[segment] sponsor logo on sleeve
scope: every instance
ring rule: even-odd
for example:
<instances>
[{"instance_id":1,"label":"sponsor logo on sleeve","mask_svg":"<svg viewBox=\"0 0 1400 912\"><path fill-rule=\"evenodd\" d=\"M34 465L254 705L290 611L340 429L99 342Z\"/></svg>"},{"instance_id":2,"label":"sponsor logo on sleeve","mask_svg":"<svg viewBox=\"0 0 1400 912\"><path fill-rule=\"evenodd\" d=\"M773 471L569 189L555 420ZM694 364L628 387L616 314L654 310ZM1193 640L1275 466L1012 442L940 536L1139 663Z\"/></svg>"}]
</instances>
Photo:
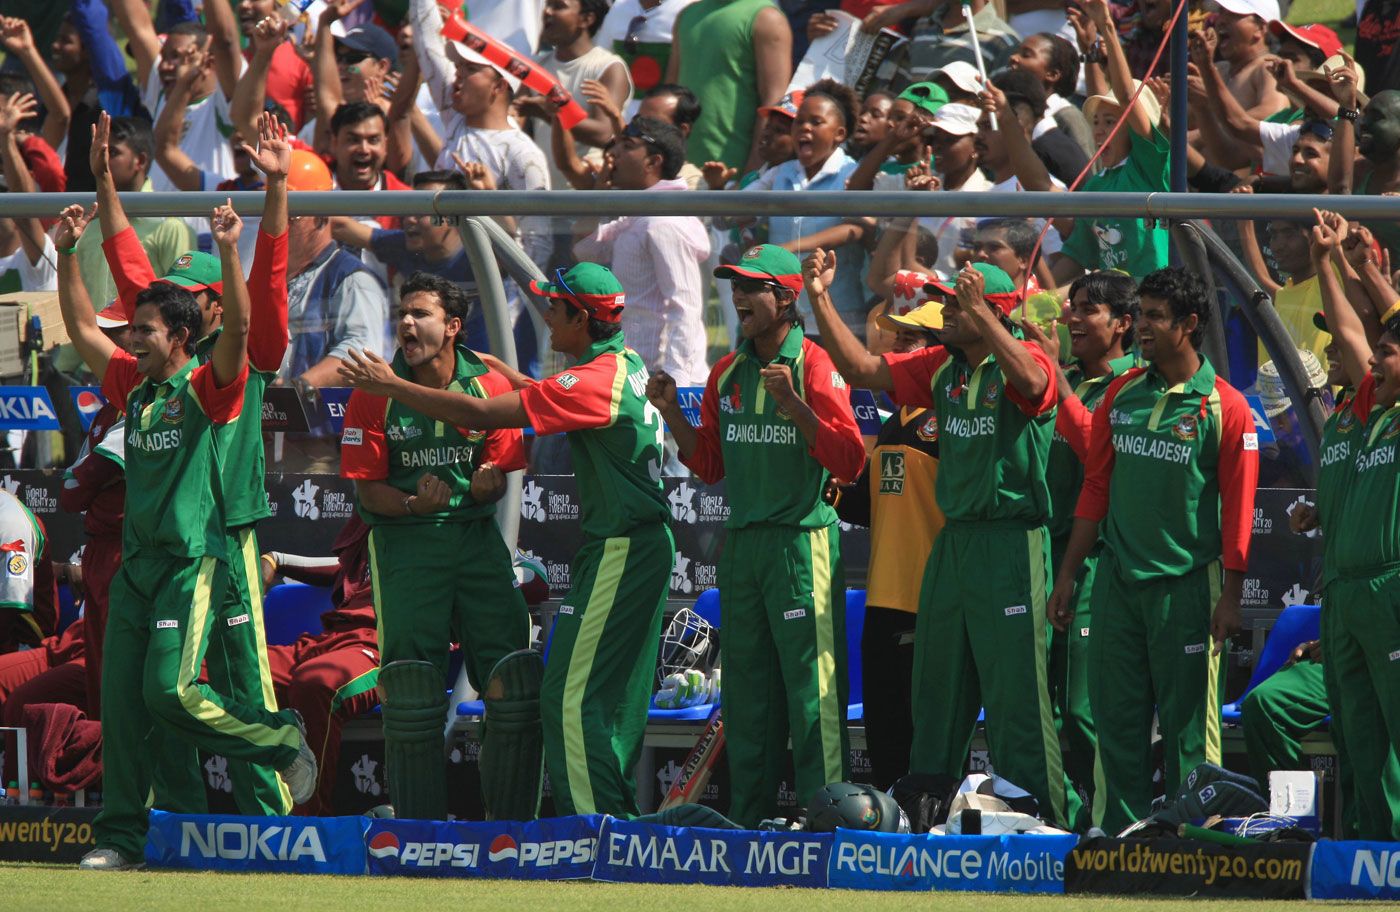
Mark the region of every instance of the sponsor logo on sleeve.
<instances>
[{"instance_id":1,"label":"sponsor logo on sleeve","mask_svg":"<svg viewBox=\"0 0 1400 912\"><path fill-rule=\"evenodd\" d=\"M172 619L164 619L155 621L155 629L178 629L179 625L178 620Z\"/></svg>"},{"instance_id":2,"label":"sponsor logo on sleeve","mask_svg":"<svg viewBox=\"0 0 1400 912\"><path fill-rule=\"evenodd\" d=\"M11 578L22 578L27 574L30 565L29 560L26 554L22 552L14 552L9 555L6 561L6 568L7 576Z\"/></svg>"},{"instance_id":3,"label":"sponsor logo on sleeve","mask_svg":"<svg viewBox=\"0 0 1400 912\"><path fill-rule=\"evenodd\" d=\"M1197 643L1184 646L1184 653L1188 655L1199 654L1204 653L1206 648L1205 643Z\"/></svg>"},{"instance_id":4,"label":"sponsor logo on sleeve","mask_svg":"<svg viewBox=\"0 0 1400 912\"><path fill-rule=\"evenodd\" d=\"M579 378L571 373L564 373L559 375L555 378L556 382L565 390L569 390L579 382Z\"/></svg>"},{"instance_id":5,"label":"sponsor logo on sleeve","mask_svg":"<svg viewBox=\"0 0 1400 912\"><path fill-rule=\"evenodd\" d=\"M1259 447L1259 437L1257 433L1242 433L1242 448L1246 451L1257 451Z\"/></svg>"},{"instance_id":6,"label":"sponsor logo on sleeve","mask_svg":"<svg viewBox=\"0 0 1400 912\"><path fill-rule=\"evenodd\" d=\"M346 446L351 445L359 446L363 444L363 429L358 427L352 427L346 426L342 432L341 444Z\"/></svg>"},{"instance_id":7,"label":"sponsor logo on sleeve","mask_svg":"<svg viewBox=\"0 0 1400 912\"><path fill-rule=\"evenodd\" d=\"M1028 610L1025 605L1009 606L1004 611L1004 615L1008 617L1027 614Z\"/></svg>"}]
</instances>

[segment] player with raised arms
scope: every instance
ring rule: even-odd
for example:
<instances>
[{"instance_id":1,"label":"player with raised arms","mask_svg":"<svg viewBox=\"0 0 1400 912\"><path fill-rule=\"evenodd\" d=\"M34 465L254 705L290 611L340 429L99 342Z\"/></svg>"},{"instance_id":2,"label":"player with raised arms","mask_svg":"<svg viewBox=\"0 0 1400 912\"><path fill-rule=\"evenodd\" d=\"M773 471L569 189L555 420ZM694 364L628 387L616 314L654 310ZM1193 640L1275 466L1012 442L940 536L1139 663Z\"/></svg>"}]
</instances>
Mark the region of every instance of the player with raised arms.
<instances>
[{"instance_id":1,"label":"player with raised arms","mask_svg":"<svg viewBox=\"0 0 1400 912\"><path fill-rule=\"evenodd\" d=\"M92 372L103 379L104 395L127 413L126 468L129 495L126 503L122 566L112 583L103 670L104 807L94 824L96 846L80 863L85 869L114 870L142 865L154 755L179 738L213 753L279 769L294 799L303 800L315 789L316 764L299 717L292 711L270 711L260 703L241 703L197 680L229 576L225 502L218 429L238 420L258 420L243 413L248 367L249 296L236 246L243 224L229 205L214 210L212 224L223 276L223 330L205 359L194 357L202 325L201 310L190 290L170 282L155 282L137 294L132 321L132 355L122 352L100 329L74 260L76 242L95 213L73 205L64 210L58 239L60 300L65 325L77 351Z\"/></svg>"},{"instance_id":2,"label":"player with raised arms","mask_svg":"<svg viewBox=\"0 0 1400 912\"><path fill-rule=\"evenodd\" d=\"M572 586L558 610L540 697L545 754L558 813L638 815L634 769L641 753L663 609L675 554L661 478L664 433L660 415L645 397L648 374L642 359L625 346L620 319L625 302L623 287L606 267L585 262L555 272L553 283L532 283L532 290L551 301L545 316L553 349L577 360L571 368L517 391L482 399L452 390L434 389L406 380L374 353L353 351L340 375L359 390L388 398L436 420L478 430L533 427L537 434L568 433L580 496L584 542L571 567Z\"/></svg>"}]
</instances>

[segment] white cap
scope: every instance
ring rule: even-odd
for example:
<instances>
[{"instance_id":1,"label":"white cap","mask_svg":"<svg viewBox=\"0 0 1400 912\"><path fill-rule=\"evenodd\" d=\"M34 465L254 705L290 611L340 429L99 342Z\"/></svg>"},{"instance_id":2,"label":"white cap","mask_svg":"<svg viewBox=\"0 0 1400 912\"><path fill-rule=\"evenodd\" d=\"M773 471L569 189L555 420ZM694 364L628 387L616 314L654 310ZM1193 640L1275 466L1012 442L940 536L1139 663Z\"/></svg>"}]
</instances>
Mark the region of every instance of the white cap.
<instances>
[{"instance_id":1,"label":"white cap","mask_svg":"<svg viewBox=\"0 0 1400 912\"><path fill-rule=\"evenodd\" d=\"M1215 0L1217 6L1223 10L1237 15L1246 16L1250 15L1257 16L1267 23L1281 20L1282 17L1278 0Z\"/></svg>"},{"instance_id":2,"label":"white cap","mask_svg":"<svg viewBox=\"0 0 1400 912\"><path fill-rule=\"evenodd\" d=\"M969 105L957 103L950 103L942 106L932 119L931 126L957 136L971 135L977 132L978 126L982 111Z\"/></svg>"},{"instance_id":3,"label":"white cap","mask_svg":"<svg viewBox=\"0 0 1400 912\"><path fill-rule=\"evenodd\" d=\"M978 70L975 65L967 62L958 61L946 65L931 72L928 79L932 79L942 75L963 91L974 94L980 94L985 90Z\"/></svg>"},{"instance_id":4,"label":"white cap","mask_svg":"<svg viewBox=\"0 0 1400 912\"><path fill-rule=\"evenodd\" d=\"M1161 112L1160 105L1156 96L1150 89L1143 89L1137 96L1137 103L1147 114L1152 125L1157 126L1161 121ZM1086 99L1082 109L1085 116L1091 123L1098 108L1103 105L1109 105L1121 109L1121 105L1114 95L1094 95ZM1133 86L1135 93L1141 84L1139 80L1133 79Z\"/></svg>"},{"instance_id":5,"label":"white cap","mask_svg":"<svg viewBox=\"0 0 1400 912\"><path fill-rule=\"evenodd\" d=\"M504 78L513 93L519 90L522 80L511 73L507 69L496 64L478 52L474 51L464 43L455 41L447 41L448 48L454 53L458 59L471 64L491 67Z\"/></svg>"}]
</instances>

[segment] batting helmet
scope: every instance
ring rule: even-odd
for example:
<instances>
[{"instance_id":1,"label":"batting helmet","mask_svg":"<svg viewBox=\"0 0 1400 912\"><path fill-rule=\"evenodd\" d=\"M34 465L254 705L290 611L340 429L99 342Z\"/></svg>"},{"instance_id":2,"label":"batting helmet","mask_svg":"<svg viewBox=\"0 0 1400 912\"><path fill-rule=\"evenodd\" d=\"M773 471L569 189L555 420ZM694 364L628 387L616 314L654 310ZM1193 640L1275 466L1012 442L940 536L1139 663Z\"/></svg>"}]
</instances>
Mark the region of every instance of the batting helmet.
<instances>
[{"instance_id":1,"label":"batting helmet","mask_svg":"<svg viewBox=\"0 0 1400 912\"><path fill-rule=\"evenodd\" d=\"M834 832L837 827L891 833L910 832L909 821L893 798L870 785L838 782L825 786L814 795L807 808L806 829L812 832Z\"/></svg>"}]
</instances>

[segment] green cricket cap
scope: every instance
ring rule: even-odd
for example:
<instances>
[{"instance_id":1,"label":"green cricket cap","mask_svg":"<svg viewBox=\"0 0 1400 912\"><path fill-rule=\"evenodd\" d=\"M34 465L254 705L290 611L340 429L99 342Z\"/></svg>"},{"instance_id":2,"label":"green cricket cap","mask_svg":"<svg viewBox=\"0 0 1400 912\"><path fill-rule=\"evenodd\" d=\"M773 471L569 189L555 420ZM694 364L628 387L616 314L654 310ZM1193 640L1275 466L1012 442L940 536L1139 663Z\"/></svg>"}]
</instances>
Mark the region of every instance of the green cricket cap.
<instances>
[{"instance_id":1,"label":"green cricket cap","mask_svg":"<svg viewBox=\"0 0 1400 912\"><path fill-rule=\"evenodd\" d=\"M772 281L783 286L800 292L803 286L800 261L795 254L777 245L763 244L748 248L738 265L723 265L715 269L713 275L717 278L746 278Z\"/></svg>"},{"instance_id":2,"label":"green cricket cap","mask_svg":"<svg viewBox=\"0 0 1400 912\"><path fill-rule=\"evenodd\" d=\"M555 270L553 282L531 281L530 287L535 293L548 298L561 298L569 301L587 312L592 318L611 323L620 322L622 311L625 305L625 292L617 278L607 267L591 262L579 262L567 270L560 268Z\"/></svg>"},{"instance_id":3,"label":"green cricket cap","mask_svg":"<svg viewBox=\"0 0 1400 912\"><path fill-rule=\"evenodd\" d=\"M221 295L223 290L221 262L219 258L203 251L190 251L179 256L161 280L184 287L192 292L210 289Z\"/></svg>"},{"instance_id":4,"label":"green cricket cap","mask_svg":"<svg viewBox=\"0 0 1400 912\"><path fill-rule=\"evenodd\" d=\"M937 113L944 105L948 104L950 100L945 90L940 86L931 82L921 82L910 85L898 95L898 99L908 101L916 107L932 115Z\"/></svg>"},{"instance_id":5,"label":"green cricket cap","mask_svg":"<svg viewBox=\"0 0 1400 912\"><path fill-rule=\"evenodd\" d=\"M1008 274L1000 268L988 263L977 262L969 265L984 276L984 295L989 302L1008 315L1020 302L1020 295L1014 283ZM956 291L952 283L935 281L924 285L925 294L956 297Z\"/></svg>"}]
</instances>

